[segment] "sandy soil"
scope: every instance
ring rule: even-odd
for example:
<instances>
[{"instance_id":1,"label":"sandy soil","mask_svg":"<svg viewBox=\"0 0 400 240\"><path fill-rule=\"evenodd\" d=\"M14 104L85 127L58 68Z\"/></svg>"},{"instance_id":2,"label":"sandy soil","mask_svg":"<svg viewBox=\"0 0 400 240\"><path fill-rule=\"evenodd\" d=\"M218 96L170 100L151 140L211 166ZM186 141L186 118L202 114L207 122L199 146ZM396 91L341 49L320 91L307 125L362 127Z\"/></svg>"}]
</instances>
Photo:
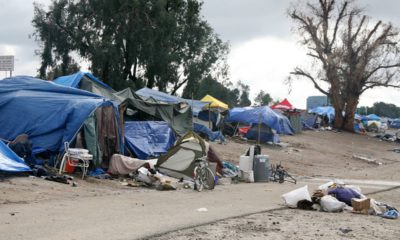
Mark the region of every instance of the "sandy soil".
<instances>
[{"instance_id":1,"label":"sandy soil","mask_svg":"<svg viewBox=\"0 0 400 240\"><path fill-rule=\"evenodd\" d=\"M193 228L176 231L159 236L157 236L147 239L164 240L180 239L197 240L226 239L283 239L281 240L290 239L296 240L301 239L324 239L328 240L341 239L357 239L361 240L368 239L386 239L388 240L399 239L400 230L398 220L394 220L386 219L376 216L356 214L348 212L336 213L329 213L313 211L308 211L296 209L282 209L258 214L254 214L239 218L233 218ZM400 189L394 190L376 194L369 194L368 197L389 203L400 203Z\"/></svg>"},{"instance_id":2,"label":"sandy soil","mask_svg":"<svg viewBox=\"0 0 400 240\"><path fill-rule=\"evenodd\" d=\"M305 132L295 136L282 136L281 141L289 144L288 148L262 145L262 153L270 156L270 162L274 164L281 162L288 172L302 179L303 183L308 179L357 179L363 182L371 181L375 182L384 181L388 182L387 188L400 185L400 154L390 150L400 148L399 144L384 142L372 137L345 133L323 132ZM372 216L357 215L349 213L333 214L287 209L251 215L240 218L231 218L221 221L216 207L213 211L213 216L190 219L194 224L215 221L211 224L179 231L176 223L162 230L170 233L159 236L153 239L322 239L398 239L400 232L397 220L388 220ZM90 178L81 181L78 174L76 178L78 188L33 177L14 177L0 178L0 211L8 216L15 209L26 209L45 204L50 215L54 205L57 211L61 211L59 202L68 205L73 203L102 204L109 199L115 200L112 219L126 218L124 210L115 205L119 203L129 206L129 199L135 199L136 194L144 204L147 198L153 198L158 195L167 201L158 201L159 209L170 206L173 198L191 199L201 203L200 194L192 194L191 190L179 190L171 195L147 188L135 188L122 186L118 180L101 180ZM217 186L215 192L221 207L231 202L228 196L224 196L224 192L236 197L238 206L245 200L233 194L233 190L246 192L247 196L263 196L258 192L261 187L249 188L244 184L240 186ZM249 145L231 140L227 145L211 143L223 159L238 164L239 156L247 150ZM400 189L370 195L376 199L400 207ZM280 208L279 197L283 190L279 185L263 189L274 197L274 202L269 209ZM353 158L353 155L360 155L381 162L381 165L368 163L362 160ZM22 218L14 223L32 226L26 218ZM8 220L9 226L0 226L4 230L19 227ZM177 220L182 221L179 214L170 215L171 223ZM301 186L284 184L285 189L293 189ZM217 202L211 195L205 193L210 203ZM155 220L160 213L160 217L168 218L161 212L153 213ZM147 205L140 212L152 211L152 207ZM225 208L224 216L233 216L229 212L229 208ZM352 229L347 233L341 233L340 228ZM133 239L126 231L123 239ZM83 236L87 236L94 233L87 230ZM91 231L96 231L91 224L87 224ZM247 212L235 209L240 215ZM149 217L147 224L154 224ZM25 211L23 215L34 217ZM76 240L86 238L73 236ZM106 231L104 227L99 225L98 228ZM97 239L105 239L108 232L104 232L104 238ZM259 208L253 207L249 213ZM63 239L72 239L66 235ZM58 216L60 223L64 220ZM32 209L32 215L37 210ZM265 201L259 198L259 202Z\"/></svg>"},{"instance_id":3,"label":"sandy soil","mask_svg":"<svg viewBox=\"0 0 400 240\"><path fill-rule=\"evenodd\" d=\"M289 173L300 176L318 177L322 176L334 178L353 179L369 179L390 180L395 181L400 180L400 175L396 173L400 167L400 154L392 151L394 149L400 147L399 144L380 141L379 139L367 136L345 133L307 131L295 136L282 136L281 141L290 145L286 147L262 145L262 154L266 154L270 156L270 163L275 164L282 163ZM228 145L222 145L213 143L223 158L238 164L238 156L245 153L248 148L248 144L239 143L232 140ZM377 161L383 164L379 166L352 157L354 155L363 156Z\"/></svg>"}]
</instances>

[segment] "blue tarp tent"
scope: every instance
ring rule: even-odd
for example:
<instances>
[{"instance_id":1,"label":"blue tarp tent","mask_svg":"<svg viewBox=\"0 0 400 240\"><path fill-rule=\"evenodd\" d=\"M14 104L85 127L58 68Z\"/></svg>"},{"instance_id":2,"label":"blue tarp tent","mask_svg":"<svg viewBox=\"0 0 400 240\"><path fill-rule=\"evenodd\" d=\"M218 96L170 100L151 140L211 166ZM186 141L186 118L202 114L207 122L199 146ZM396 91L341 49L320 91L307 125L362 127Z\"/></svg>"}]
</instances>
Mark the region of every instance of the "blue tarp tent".
<instances>
[{"instance_id":1,"label":"blue tarp tent","mask_svg":"<svg viewBox=\"0 0 400 240\"><path fill-rule=\"evenodd\" d=\"M112 102L108 101L103 98L91 93L77 89L61 86L51 82L25 76L19 76L5 79L0 82L0 138L8 140L13 140L19 135L24 133L29 135L29 138L32 142L32 150L34 154L46 151L58 152L62 152L64 147L63 142L72 140L91 113L101 106L113 106ZM121 148L123 152L122 144Z\"/></svg>"},{"instance_id":2,"label":"blue tarp tent","mask_svg":"<svg viewBox=\"0 0 400 240\"><path fill-rule=\"evenodd\" d=\"M173 146L176 140L176 137L173 131L170 127L167 122L159 121L126 121L125 124L125 137L126 145L131 152L135 154L137 158L142 159L147 159L151 157L157 157L166 152Z\"/></svg>"},{"instance_id":3,"label":"blue tarp tent","mask_svg":"<svg viewBox=\"0 0 400 240\"><path fill-rule=\"evenodd\" d=\"M280 142L279 137L278 135L273 133L271 129L267 127L264 124L260 126L260 142L266 143L270 142L275 143L275 144ZM247 139L257 140L258 142L258 124L253 124L253 125L245 135Z\"/></svg>"},{"instance_id":4,"label":"blue tarp tent","mask_svg":"<svg viewBox=\"0 0 400 240\"><path fill-rule=\"evenodd\" d=\"M31 171L31 170L25 163L23 159L22 159L16 154L5 144L1 141L0 142L0 171L7 172L24 172Z\"/></svg>"},{"instance_id":5,"label":"blue tarp tent","mask_svg":"<svg viewBox=\"0 0 400 240\"><path fill-rule=\"evenodd\" d=\"M324 106L322 107L317 107L313 109L309 110L309 113L314 113L321 116L327 116L328 119L330 123L334 120L335 115L335 111L333 107L328 106Z\"/></svg>"},{"instance_id":6,"label":"blue tarp tent","mask_svg":"<svg viewBox=\"0 0 400 240\"><path fill-rule=\"evenodd\" d=\"M226 122L238 122L250 124L256 124L261 123L275 130L279 134L289 134L291 135L295 133L292 127L288 118L274 111L270 108L266 106L260 107L252 107L234 108L229 111L229 116L226 120Z\"/></svg>"},{"instance_id":7,"label":"blue tarp tent","mask_svg":"<svg viewBox=\"0 0 400 240\"><path fill-rule=\"evenodd\" d=\"M60 77L54 80L54 82L60 85L66 86L74 88L80 88L81 81L84 76L88 77L89 79L107 89L112 90L112 88L95 77L90 73L86 73L80 71L76 73L71 75L65 76Z\"/></svg>"},{"instance_id":8,"label":"blue tarp tent","mask_svg":"<svg viewBox=\"0 0 400 240\"><path fill-rule=\"evenodd\" d=\"M380 117L374 114L370 114L366 116L367 120L372 121L379 121L382 119Z\"/></svg>"},{"instance_id":9,"label":"blue tarp tent","mask_svg":"<svg viewBox=\"0 0 400 240\"><path fill-rule=\"evenodd\" d=\"M170 95L166 93L151 89L145 87L137 91L136 90L136 94L144 98L145 100L152 99L163 102L168 103L172 103L174 104L184 102L188 103L192 108L193 116L197 116L202 109L207 105L210 103L197 100L186 99L179 97Z\"/></svg>"}]
</instances>

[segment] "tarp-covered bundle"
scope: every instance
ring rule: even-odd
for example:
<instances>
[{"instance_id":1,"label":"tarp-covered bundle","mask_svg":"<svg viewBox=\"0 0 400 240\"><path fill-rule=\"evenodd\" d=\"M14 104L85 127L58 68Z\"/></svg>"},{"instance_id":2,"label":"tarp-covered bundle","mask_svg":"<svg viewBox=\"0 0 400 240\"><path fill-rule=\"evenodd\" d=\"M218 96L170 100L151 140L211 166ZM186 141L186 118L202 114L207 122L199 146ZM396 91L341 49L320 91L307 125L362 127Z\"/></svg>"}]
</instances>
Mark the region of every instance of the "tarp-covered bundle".
<instances>
[{"instance_id":1,"label":"tarp-covered bundle","mask_svg":"<svg viewBox=\"0 0 400 240\"><path fill-rule=\"evenodd\" d=\"M226 122L234 122L252 124L264 124L269 127L275 130L279 134L287 134L292 135L294 132L292 127L287 117L274 111L270 108L266 106L260 107L252 107L234 108L229 111L229 116L226 120Z\"/></svg>"},{"instance_id":2,"label":"tarp-covered bundle","mask_svg":"<svg viewBox=\"0 0 400 240\"><path fill-rule=\"evenodd\" d=\"M21 172L26 172L32 170L26 164L22 158L21 158L16 154L5 144L1 141L0 142L0 172L14 172L12 173Z\"/></svg>"},{"instance_id":3,"label":"tarp-covered bundle","mask_svg":"<svg viewBox=\"0 0 400 240\"><path fill-rule=\"evenodd\" d=\"M322 116L326 116L328 118L329 122L332 122L334 119L335 115L335 111L333 107L328 106L325 106L321 107L317 107L313 109L310 110L309 113L313 113Z\"/></svg>"},{"instance_id":4,"label":"tarp-covered bundle","mask_svg":"<svg viewBox=\"0 0 400 240\"><path fill-rule=\"evenodd\" d=\"M161 121L126 121L125 124L125 143L129 150L135 154L137 158L142 159L147 159L151 157L158 157L162 154L167 152L174 144L176 140L176 136L168 124L168 123Z\"/></svg>"},{"instance_id":5,"label":"tarp-covered bundle","mask_svg":"<svg viewBox=\"0 0 400 240\"><path fill-rule=\"evenodd\" d=\"M68 88L46 81L30 77L22 76L4 79L0 83L0 124L2 127L0 130L0 138L11 140L24 133L28 134L33 146L32 151L36 153L42 152L47 150L55 152L63 151L63 142L70 142L75 136L85 121L98 107L105 106L112 106L111 102L91 93L72 88Z\"/></svg>"}]
</instances>

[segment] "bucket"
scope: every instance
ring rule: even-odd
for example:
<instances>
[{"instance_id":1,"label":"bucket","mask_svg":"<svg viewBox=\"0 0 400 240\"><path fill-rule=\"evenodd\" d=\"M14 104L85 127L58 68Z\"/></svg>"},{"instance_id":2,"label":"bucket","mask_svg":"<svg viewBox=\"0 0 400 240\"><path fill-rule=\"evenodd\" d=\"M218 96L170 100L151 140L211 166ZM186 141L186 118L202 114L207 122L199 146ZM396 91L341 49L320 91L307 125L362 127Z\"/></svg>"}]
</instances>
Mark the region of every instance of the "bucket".
<instances>
[{"instance_id":1,"label":"bucket","mask_svg":"<svg viewBox=\"0 0 400 240\"><path fill-rule=\"evenodd\" d=\"M71 174L75 172L75 166L71 165L70 166L70 161L67 160L65 164L65 169L64 169L66 173L67 173ZM71 159L71 161L76 161L75 159Z\"/></svg>"}]
</instances>

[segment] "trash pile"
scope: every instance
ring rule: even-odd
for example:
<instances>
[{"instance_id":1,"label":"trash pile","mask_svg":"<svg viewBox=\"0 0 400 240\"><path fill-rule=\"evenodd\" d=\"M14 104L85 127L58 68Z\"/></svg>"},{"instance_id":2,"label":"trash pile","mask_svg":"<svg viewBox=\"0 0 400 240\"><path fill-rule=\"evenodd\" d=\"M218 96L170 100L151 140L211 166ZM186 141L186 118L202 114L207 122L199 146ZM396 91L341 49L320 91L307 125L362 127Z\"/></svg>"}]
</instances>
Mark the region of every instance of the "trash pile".
<instances>
[{"instance_id":1,"label":"trash pile","mask_svg":"<svg viewBox=\"0 0 400 240\"><path fill-rule=\"evenodd\" d=\"M397 219L399 215L399 211L394 207L382 202L376 201L375 199L369 198L362 194L361 190L358 186L348 185L341 181L335 180L324 184L318 187L318 189L314 190L312 195L310 195L307 185L282 195L282 198L286 206L290 208L297 208L305 210L311 210L327 212L341 212L345 211L348 212L372 215L380 216L384 218Z\"/></svg>"}]
</instances>

